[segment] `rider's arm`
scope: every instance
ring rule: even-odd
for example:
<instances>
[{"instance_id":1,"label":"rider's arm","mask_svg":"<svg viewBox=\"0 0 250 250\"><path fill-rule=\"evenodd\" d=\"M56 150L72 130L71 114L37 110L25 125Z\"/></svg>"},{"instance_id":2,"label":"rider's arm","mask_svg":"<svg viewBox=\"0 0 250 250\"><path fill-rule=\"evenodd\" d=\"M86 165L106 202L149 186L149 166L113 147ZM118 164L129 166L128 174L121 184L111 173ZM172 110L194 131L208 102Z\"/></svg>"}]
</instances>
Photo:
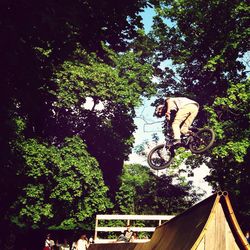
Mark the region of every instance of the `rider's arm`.
<instances>
[{"instance_id":1,"label":"rider's arm","mask_svg":"<svg viewBox=\"0 0 250 250\"><path fill-rule=\"evenodd\" d=\"M166 115L169 114L170 114L170 99L168 99L166 100L166 104L167 110L166 111Z\"/></svg>"},{"instance_id":2,"label":"rider's arm","mask_svg":"<svg viewBox=\"0 0 250 250\"><path fill-rule=\"evenodd\" d=\"M166 104L167 108L166 112L166 116L170 115L172 109L173 111L175 108L175 104L173 98L170 98L166 100Z\"/></svg>"},{"instance_id":3,"label":"rider's arm","mask_svg":"<svg viewBox=\"0 0 250 250\"><path fill-rule=\"evenodd\" d=\"M165 116L167 120L170 120L171 108L171 98L170 98L166 100L166 106L167 108Z\"/></svg>"}]
</instances>

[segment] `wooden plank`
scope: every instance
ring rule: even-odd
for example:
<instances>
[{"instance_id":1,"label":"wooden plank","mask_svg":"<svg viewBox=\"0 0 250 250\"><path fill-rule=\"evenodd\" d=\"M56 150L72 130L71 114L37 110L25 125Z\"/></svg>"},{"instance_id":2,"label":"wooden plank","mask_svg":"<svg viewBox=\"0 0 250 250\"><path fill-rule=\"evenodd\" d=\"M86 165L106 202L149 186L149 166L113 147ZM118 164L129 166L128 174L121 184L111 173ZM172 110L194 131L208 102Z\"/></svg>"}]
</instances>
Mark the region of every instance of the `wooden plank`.
<instances>
[{"instance_id":1,"label":"wooden plank","mask_svg":"<svg viewBox=\"0 0 250 250\"><path fill-rule=\"evenodd\" d=\"M225 200L229 211L231 221L234 228L234 229L238 235L239 239L244 247L246 249L250 249L250 247L246 239L246 238L241 230L240 226L239 225L235 215L230 201L228 196L229 195L225 196Z\"/></svg>"},{"instance_id":2,"label":"wooden plank","mask_svg":"<svg viewBox=\"0 0 250 250\"><path fill-rule=\"evenodd\" d=\"M226 249L226 239L225 235L226 231L226 220L225 216L221 203L218 203L218 205L216 211L216 217L215 215L216 224L215 239L217 243L216 249L220 250L221 249Z\"/></svg>"},{"instance_id":3,"label":"wooden plank","mask_svg":"<svg viewBox=\"0 0 250 250\"><path fill-rule=\"evenodd\" d=\"M95 226L95 230L94 237L95 240L97 237L97 232L96 228L98 228L98 220L96 216Z\"/></svg>"},{"instance_id":4,"label":"wooden plank","mask_svg":"<svg viewBox=\"0 0 250 250\"><path fill-rule=\"evenodd\" d=\"M120 215L116 214L110 215L106 214L98 214L97 216L96 214L96 219L99 220L167 220L167 221L171 219L176 216L170 215Z\"/></svg>"},{"instance_id":5,"label":"wooden plank","mask_svg":"<svg viewBox=\"0 0 250 250\"><path fill-rule=\"evenodd\" d=\"M98 232L122 232L128 228L124 227L97 227L96 230ZM133 231L142 232L151 232L155 231L155 227L131 227L132 232Z\"/></svg>"},{"instance_id":6,"label":"wooden plank","mask_svg":"<svg viewBox=\"0 0 250 250\"><path fill-rule=\"evenodd\" d=\"M216 225L215 218L215 210L217 209L214 209L212 213L211 213L209 218L209 222L205 236L205 248L203 249L210 250L216 250L215 232Z\"/></svg>"},{"instance_id":7,"label":"wooden plank","mask_svg":"<svg viewBox=\"0 0 250 250\"><path fill-rule=\"evenodd\" d=\"M209 241L211 241L208 236L210 233L210 227L212 227L214 226L210 224L213 224L215 214L215 210L218 203L220 199L220 196L218 195L217 194L212 208L210 214L204 227L202 231L194 244L191 249L192 250L196 250L199 245L199 244L203 239L204 241L204 249L208 249L207 246L207 242L209 245ZM212 249L214 248L209 248Z\"/></svg>"},{"instance_id":8,"label":"wooden plank","mask_svg":"<svg viewBox=\"0 0 250 250\"><path fill-rule=\"evenodd\" d=\"M198 246L196 250L204 250L205 248L205 237L203 237Z\"/></svg>"},{"instance_id":9,"label":"wooden plank","mask_svg":"<svg viewBox=\"0 0 250 250\"><path fill-rule=\"evenodd\" d=\"M235 239L229 226L228 222L226 222L226 250L239 250L239 248L236 242L235 243Z\"/></svg>"},{"instance_id":10,"label":"wooden plank","mask_svg":"<svg viewBox=\"0 0 250 250\"><path fill-rule=\"evenodd\" d=\"M99 240L99 238L95 240L96 245L97 244L104 243L120 243L116 241L118 240L116 239L102 239L100 238ZM137 243L144 243L150 241L150 239L136 239L130 242Z\"/></svg>"}]
</instances>

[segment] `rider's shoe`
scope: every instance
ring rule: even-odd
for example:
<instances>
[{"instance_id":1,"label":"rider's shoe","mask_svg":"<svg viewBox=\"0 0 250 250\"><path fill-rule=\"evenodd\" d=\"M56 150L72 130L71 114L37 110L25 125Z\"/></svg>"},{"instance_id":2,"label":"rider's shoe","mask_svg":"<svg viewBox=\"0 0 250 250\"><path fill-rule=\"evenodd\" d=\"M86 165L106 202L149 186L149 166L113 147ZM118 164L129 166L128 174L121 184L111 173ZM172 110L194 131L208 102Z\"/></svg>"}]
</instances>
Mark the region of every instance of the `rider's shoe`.
<instances>
[{"instance_id":1,"label":"rider's shoe","mask_svg":"<svg viewBox=\"0 0 250 250\"><path fill-rule=\"evenodd\" d=\"M188 133L186 134L182 134L181 136L181 140L183 145L187 145L188 143L190 134Z\"/></svg>"},{"instance_id":2,"label":"rider's shoe","mask_svg":"<svg viewBox=\"0 0 250 250\"><path fill-rule=\"evenodd\" d=\"M174 139L173 141L173 145L181 144L181 139Z\"/></svg>"},{"instance_id":3,"label":"rider's shoe","mask_svg":"<svg viewBox=\"0 0 250 250\"><path fill-rule=\"evenodd\" d=\"M189 136L195 135L194 134L194 132L190 130L188 130L188 132L184 135Z\"/></svg>"},{"instance_id":4,"label":"rider's shoe","mask_svg":"<svg viewBox=\"0 0 250 250\"><path fill-rule=\"evenodd\" d=\"M175 139L173 142L173 146L176 148L181 146L182 144L181 139Z\"/></svg>"},{"instance_id":5,"label":"rider's shoe","mask_svg":"<svg viewBox=\"0 0 250 250\"><path fill-rule=\"evenodd\" d=\"M176 148L182 145L181 139L175 139L169 143L168 146L168 147L172 147Z\"/></svg>"}]
</instances>

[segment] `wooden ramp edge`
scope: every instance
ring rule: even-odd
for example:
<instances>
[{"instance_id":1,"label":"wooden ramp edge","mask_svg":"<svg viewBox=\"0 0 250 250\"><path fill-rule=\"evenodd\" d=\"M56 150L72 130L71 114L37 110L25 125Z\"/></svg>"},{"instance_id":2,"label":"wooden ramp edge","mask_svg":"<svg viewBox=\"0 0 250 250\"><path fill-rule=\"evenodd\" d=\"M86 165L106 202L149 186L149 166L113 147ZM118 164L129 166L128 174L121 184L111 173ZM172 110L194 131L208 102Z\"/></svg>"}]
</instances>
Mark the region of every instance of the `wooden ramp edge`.
<instances>
[{"instance_id":1,"label":"wooden ramp edge","mask_svg":"<svg viewBox=\"0 0 250 250\"><path fill-rule=\"evenodd\" d=\"M178 215L169 221L162 224L161 226L157 227L150 241L145 243L121 243L99 244L94 244L90 245L89 250L104 250L108 249L113 250L154 250L190 250L209 249L205 247L205 238L207 233L211 231L211 227L215 225L214 219L219 210L225 218L225 222L233 236L232 237L236 248L228 248L231 249L241 249L245 250L250 249L249 245L241 230L234 213L227 192L220 191L214 194L182 213ZM226 250L225 245L221 244L214 249L218 250Z\"/></svg>"}]
</instances>

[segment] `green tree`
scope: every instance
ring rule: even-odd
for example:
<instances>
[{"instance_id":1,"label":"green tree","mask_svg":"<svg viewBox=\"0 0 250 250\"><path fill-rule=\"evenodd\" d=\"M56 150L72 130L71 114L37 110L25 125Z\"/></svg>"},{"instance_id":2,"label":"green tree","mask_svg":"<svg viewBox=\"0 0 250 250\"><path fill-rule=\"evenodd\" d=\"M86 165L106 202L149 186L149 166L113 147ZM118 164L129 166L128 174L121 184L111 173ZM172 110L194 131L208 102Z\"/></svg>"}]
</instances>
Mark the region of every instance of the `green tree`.
<instances>
[{"instance_id":1,"label":"green tree","mask_svg":"<svg viewBox=\"0 0 250 250\"><path fill-rule=\"evenodd\" d=\"M63 1L59 3L53 0L35 4L31 1L5 1L0 2L0 15L1 39L0 44L1 58L4 63L1 68L0 111L1 115L0 134L0 160L1 170L0 185L1 191L0 200L3 205L0 209L1 217L6 219L1 228L10 223L8 219L11 217L13 221L20 226L49 227L71 228L79 226L81 220L91 219L97 209L102 211L111 206L106 194L107 188L104 184L99 167L103 170L106 183L110 184L120 172L123 161L129 153L133 141L132 134L135 128L133 121L134 107L140 103L140 95L150 95L153 90L151 83L152 68L140 54L129 47L138 29L142 27L139 13L146 4L146 1L124 1L118 4L111 1ZM94 104L90 111L82 107L87 97L92 97ZM96 110L95 105L101 101L105 106L103 110ZM90 171L90 177L85 179ZM58 212L61 206L63 211ZM34 212L34 218L30 217Z\"/></svg>"},{"instance_id":2,"label":"green tree","mask_svg":"<svg viewBox=\"0 0 250 250\"><path fill-rule=\"evenodd\" d=\"M187 182L182 178L181 178L176 175L165 175L157 176L151 172L149 168L138 164L129 164L124 166L123 173L121 176L121 184L120 189L117 193L116 199L118 208L117 209L123 213L130 214L130 213L139 214L176 214L184 211L198 201L201 196L201 194L194 189L191 182ZM172 183L175 179L176 184Z\"/></svg>"},{"instance_id":3,"label":"green tree","mask_svg":"<svg viewBox=\"0 0 250 250\"><path fill-rule=\"evenodd\" d=\"M104 184L101 171L96 160L90 156L86 149L86 145L79 137L75 136L71 138L65 138L64 142L59 147L51 146L45 143L40 143L35 139L24 140L22 136L16 145L16 149L23 158L24 163L17 173L18 177L23 180L22 188L19 196L12 206L10 215L13 222L23 227L30 227L34 228L45 227L67 229L73 229L81 226L94 220L93 216L98 212L102 211L104 212L113 206L107 196L108 189Z\"/></svg>"},{"instance_id":4,"label":"green tree","mask_svg":"<svg viewBox=\"0 0 250 250\"><path fill-rule=\"evenodd\" d=\"M235 206L239 213L243 226L247 228L249 223L250 205L247 192L250 184L249 159L249 151L250 145L249 140L250 132L249 128L250 108L249 104L250 100L249 87L250 89L250 81L248 78L246 81L235 84L232 83L227 91L227 94L223 97L217 97L212 106L206 108L210 114L210 122L216 132L217 138L216 146L213 150L211 160L209 164L211 168L211 176L207 178L214 187L230 191L230 192L235 200Z\"/></svg>"},{"instance_id":5,"label":"green tree","mask_svg":"<svg viewBox=\"0 0 250 250\"><path fill-rule=\"evenodd\" d=\"M249 6L246 1L237 0L231 1L202 0L188 1L161 1L157 1L156 8L157 14L155 18L153 35L155 36L158 42L159 60L163 61L170 58L176 70L168 68L162 81L163 93L173 93L189 95L194 98L201 104L211 104L216 96L225 94L228 87L228 81L237 82L246 77L245 67L242 61L240 60L249 49ZM172 22L165 22L166 18ZM175 78L181 78L180 82Z\"/></svg>"},{"instance_id":6,"label":"green tree","mask_svg":"<svg viewBox=\"0 0 250 250\"><path fill-rule=\"evenodd\" d=\"M120 179L121 182L119 190L116 195L116 198L117 210L120 211L125 214L135 214L138 212L138 208L136 206L136 201L138 193L137 191L140 186L144 186L146 184L145 183L149 182L150 176L150 172L148 168L139 164L130 164L126 165L126 163L123 168L123 171L121 176Z\"/></svg>"},{"instance_id":7,"label":"green tree","mask_svg":"<svg viewBox=\"0 0 250 250\"><path fill-rule=\"evenodd\" d=\"M51 144L58 145L68 136L72 136L81 132L91 154L97 158L102 169L115 165L116 176L120 171L123 160L129 152L132 144L131 134L135 128L133 121L133 105L139 105L140 94L148 95L153 90L149 90L150 75L152 71L149 65L143 66L143 61L135 57L132 50L128 53L123 53L127 49L131 49L129 45L136 34L138 28L142 27L141 20L139 13L147 3L143 1L129 2L125 1L118 4L108 1L85 1L81 3L77 1L63 2L48 1L35 5L30 1L12 1L1 2L1 20L0 24L3 31L0 45L2 58L4 62L0 95L0 107L3 121L1 125L1 152L4 152L0 160L4 167L3 172L8 172L8 168L17 165L9 161L18 161L12 153L10 146L10 141L15 138L15 124L12 117L17 114L26 120L25 137L30 138L38 138ZM105 112L92 112L84 110L80 105L84 103L85 97L93 97L94 103L101 100L107 102ZM103 49L101 42L103 42L116 50L108 52L107 46ZM125 54L119 60L115 58L116 51ZM76 101L74 115L71 106L68 110L71 101ZM66 104L59 109L54 103ZM104 173L105 179L109 179L109 173ZM116 161L112 161L113 156L118 154ZM114 133L110 132L114 127L118 130ZM112 141L109 146L103 144L108 141ZM70 92L72 87L72 94L65 95L65 92ZM113 96L115 105L110 105ZM65 81L67 73L68 70L69 80ZM109 153L112 157L102 157ZM85 88L81 85L86 79ZM120 93L112 96L115 91ZM107 55L113 53L112 58ZM123 130L121 126L127 126ZM60 77L61 82L57 84Z\"/></svg>"},{"instance_id":8,"label":"green tree","mask_svg":"<svg viewBox=\"0 0 250 250\"><path fill-rule=\"evenodd\" d=\"M103 49L107 52L105 61L93 53L89 55L84 50L80 49L76 50L74 60L64 62L61 66L55 73L58 88L53 93L56 99L54 105L55 117L59 124L66 133L71 134L79 134L87 143L89 152L96 157L103 171L106 183L115 191L117 184L115 176L120 175L123 162L131 151L133 143L133 134L135 127L133 120L135 116L135 107L140 105L142 100L142 96L149 96L155 93L155 85L150 81L154 70L150 64L140 62L140 54L129 51L118 54L104 45ZM90 110L83 107L87 97L92 101ZM102 109L96 108L96 104L102 104ZM60 141L60 133L57 133L57 140ZM113 175L110 175L111 167Z\"/></svg>"},{"instance_id":9,"label":"green tree","mask_svg":"<svg viewBox=\"0 0 250 250\"><path fill-rule=\"evenodd\" d=\"M158 42L159 60L171 59L173 68L166 68L159 86L159 96L175 94L190 97L198 101L201 105L201 110L198 116L198 123L203 124L210 120L209 124L216 130L216 146L211 154L200 156L198 164L205 162L210 165L211 173L208 179L215 189L223 188L231 191L231 197L235 200L241 215L245 216L249 214L249 204L246 200L246 192L249 188L249 172L246 167L249 162L249 128L249 94L249 80L247 80L247 70L243 58L249 52L250 22L249 16L250 12L249 4L245 0L221 1L211 0L207 1L197 0L193 1L152 1L155 5L157 14L154 20L154 30L152 34ZM197 159L190 158L185 162L193 167L197 166ZM241 223L248 222L247 217L241 217ZM207 109L202 109L203 105L207 105ZM165 23L166 18L171 21Z\"/></svg>"}]
</instances>

